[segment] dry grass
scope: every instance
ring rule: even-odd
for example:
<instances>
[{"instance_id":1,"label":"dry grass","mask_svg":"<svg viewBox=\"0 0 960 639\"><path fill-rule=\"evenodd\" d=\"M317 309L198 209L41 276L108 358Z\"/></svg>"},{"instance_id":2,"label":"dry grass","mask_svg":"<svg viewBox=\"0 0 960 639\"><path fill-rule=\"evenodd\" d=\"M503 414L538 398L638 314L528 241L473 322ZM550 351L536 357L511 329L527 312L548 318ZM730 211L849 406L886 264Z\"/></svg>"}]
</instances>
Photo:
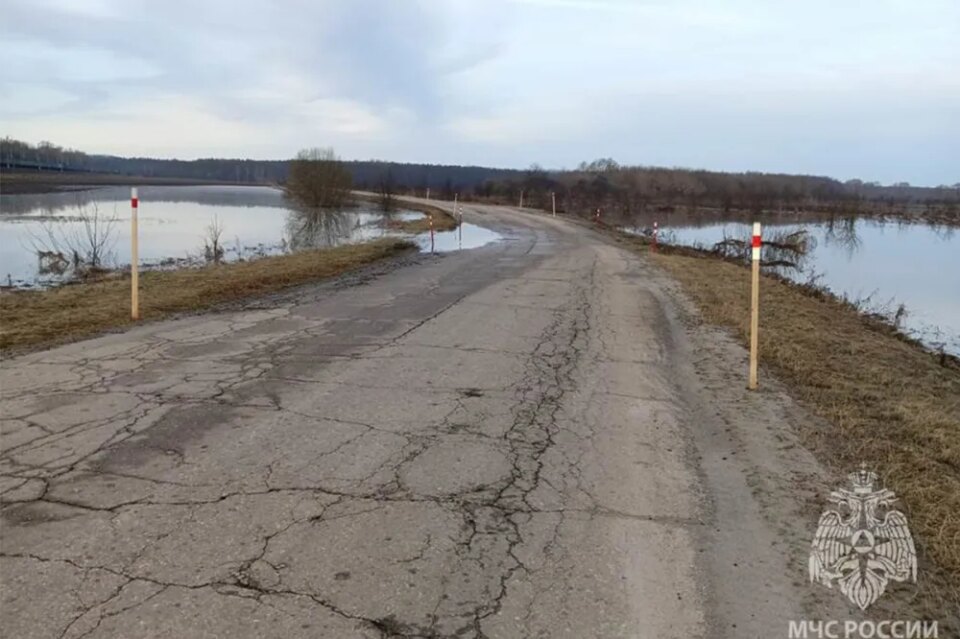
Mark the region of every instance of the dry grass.
<instances>
[{"instance_id":1,"label":"dry grass","mask_svg":"<svg viewBox=\"0 0 960 639\"><path fill-rule=\"evenodd\" d=\"M953 359L942 363L939 358L897 335L890 327L863 315L850 305L830 296L764 276L761 284L760 361L790 386L800 401L830 424L828 430L812 429L804 434L806 441L833 470L843 475L865 462L876 467L886 485L898 494L900 507L907 513L920 553L925 580L924 597L931 597L935 605L960 601L960 368ZM730 328L745 346L749 340L749 269L718 259L688 254L662 252L650 257L680 282L699 307L705 321Z\"/></svg>"},{"instance_id":2,"label":"dry grass","mask_svg":"<svg viewBox=\"0 0 960 639\"><path fill-rule=\"evenodd\" d=\"M429 232L432 217L433 229L437 232L455 230L458 226L458 221L449 213L441 209L424 205L419 205L415 208L421 209L430 208L434 211L425 211L427 217L415 220L399 221L391 221L387 223L389 227L395 229L412 234L417 234Z\"/></svg>"},{"instance_id":3,"label":"dry grass","mask_svg":"<svg viewBox=\"0 0 960 639\"><path fill-rule=\"evenodd\" d=\"M386 223L389 228L411 234L429 233L431 217L433 222L433 227L436 232L455 230L460 222L449 212L442 208L425 203L396 198L395 202L396 206L403 209L423 212L427 217L415 220L388 220ZM381 202L378 195L364 193L354 193L354 198L369 202Z\"/></svg>"},{"instance_id":4,"label":"dry grass","mask_svg":"<svg viewBox=\"0 0 960 639\"><path fill-rule=\"evenodd\" d=\"M413 248L411 242L395 239L385 239L372 242L260 259L255 261L165 272L141 273L140 284L141 315L143 320L156 320L175 313L204 309L222 303L262 294L340 274L368 263L395 255ZM0 350L6 353L73 340L131 324L129 277L66 286L52 290L7 292L0 294Z\"/></svg>"}]
</instances>

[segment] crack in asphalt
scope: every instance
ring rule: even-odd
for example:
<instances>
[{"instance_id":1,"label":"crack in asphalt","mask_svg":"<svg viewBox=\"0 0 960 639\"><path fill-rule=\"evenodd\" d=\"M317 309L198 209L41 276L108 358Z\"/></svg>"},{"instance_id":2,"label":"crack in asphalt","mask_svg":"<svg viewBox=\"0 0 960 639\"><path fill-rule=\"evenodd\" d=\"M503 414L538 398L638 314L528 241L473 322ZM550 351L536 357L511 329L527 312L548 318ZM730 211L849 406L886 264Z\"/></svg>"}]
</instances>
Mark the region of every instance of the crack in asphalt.
<instances>
[{"instance_id":1,"label":"crack in asphalt","mask_svg":"<svg viewBox=\"0 0 960 639\"><path fill-rule=\"evenodd\" d=\"M190 345L181 338L153 335L149 343L114 354L116 367L91 356L73 361L68 368L72 380L64 391L39 398L30 388L5 396L10 401L29 400L11 419L45 434L2 451L0 475L14 481L0 490L4 517L27 526L40 526L70 517L108 518L109 525L122 532L120 520L138 516L144 507L183 509L165 531L146 532L137 550L114 566L91 556L56 556L56 552L0 552L0 558L65 564L83 575L98 569L121 581L105 595L81 604L59 637L93 635L105 620L128 613L174 589L207 590L219 596L243 598L268 607L272 597L303 597L337 616L387 637L489 637L487 623L501 612L514 581L539 569L524 562L525 529L536 515L553 518L541 554L560 562L562 530L570 516L640 520L681 527L700 523L691 518L633 514L598 505L583 484L580 466L588 447L559 451L548 478L544 472L548 452L557 450L557 435L562 432L584 442L594 436L561 424L565 398L574 388L592 338L605 354L609 347L592 321L602 312L597 256L570 280L534 278L530 281L567 284L562 296L545 306L505 303L499 306L536 311L549 318L526 351L424 342L432 321L460 307L497 305L466 299L472 291L457 294L431 314L401 327L392 337L361 343L363 351L317 356L300 354L300 347L331 334L326 322L298 315L296 304L269 311L260 321L214 318L210 335L197 328L199 346L275 320L302 322L296 328L226 345L225 357L177 357L165 351ZM441 588L422 619L395 612L373 615L310 582L298 588L294 567L271 556L293 535L346 520L357 520L393 506L430 505L460 524L456 530L424 533L391 563L415 571L446 543L452 548L453 565L446 566ZM247 409L254 417L298 418L298 424L342 428L322 443L311 442L309 466L289 465L290 450L264 450L253 473L235 478L203 478L196 438L184 429L194 411L222 409L218 425ZM258 523L238 533L249 546L242 557L199 568L191 579L159 578L147 558L182 531L241 507L255 498L290 500L287 512L268 528ZM330 367L360 362L419 364L417 359L385 351L398 346L468 356L480 354L517 360L520 377L497 379L493 387L466 386L455 380L426 387L369 383L326 375ZM408 429L378 425L377 421L325 416L322 402L315 413L301 403L290 406L273 385L294 383L309 389L414 390L437 401L437 416L428 425ZM431 493L413 482L408 473L448 438L478 442L506 460L507 472ZM35 420L75 398L92 403L95 416L56 432ZM572 487L591 501L592 507L544 507L533 495L544 488L561 495ZM87 479L132 489L132 495L105 495L103 505L81 491L65 491ZM71 438L99 429L112 430L96 445L81 450L70 447ZM451 581L480 574L473 598L456 597ZM158 466L141 469L111 462L133 449ZM302 360L319 378L284 369ZM505 285L505 295L523 296L521 279ZM492 430L484 416L509 419L502 430ZM382 449L366 466L361 452ZM63 365L53 357L37 361L42 366ZM340 571L334 580L350 581L349 571ZM157 468L178 472L157 478ZM53 449L50 458L28 456ZM535 591L527 616L541 593ZM434 295L434 286L418 294ZM178 437L162 435L166 427ZM304 468L320 474L305 476Z\"/></svg>"}]
</instances>

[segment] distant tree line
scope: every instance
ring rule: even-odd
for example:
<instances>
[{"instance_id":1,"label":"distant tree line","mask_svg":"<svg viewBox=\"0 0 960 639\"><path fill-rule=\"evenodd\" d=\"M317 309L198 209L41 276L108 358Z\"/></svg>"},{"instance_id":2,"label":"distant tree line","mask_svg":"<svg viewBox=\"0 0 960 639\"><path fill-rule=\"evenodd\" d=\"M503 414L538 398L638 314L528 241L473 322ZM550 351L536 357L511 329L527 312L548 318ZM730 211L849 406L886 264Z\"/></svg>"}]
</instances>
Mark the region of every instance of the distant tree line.
<instances>
[{"instance_id":1,"label":"distant tree line","mask_svg":"<svg viewBox=\"0 0 960 639\"><path fill-rule=\"evenodd\" d=\"M919 187L904 183L889 185L853 180L842 182L830 177L751 172L741 173L640 166L622 166L610 158L581 163L575 170L548 171L535 164L526 170L499 169L473 166L438 165L371 161L344 161L338 164L349 174L352 188L377 192L386 203L393 194L425 194L428 188L433 198L452 199L455 192L463 198L517 204L522 190L526 206L548 209L552 192L556 195L559 207L569 212L586 214L597 208L625 216L645 211L669 212L678 208L694 209L709 208L727 211L817 211L850 213L886 211L895 214L907 207L918 206L960 216L960 183L935 187ZM59 170L204 180L231 183L285 184L304 157L290 161L235 159L172 160L94 155L44 142L34 145L6 137L0 143L0 167L4 170Z\"/></svg>"},{"instance_id":2,"label":"distant tree line","mask_svg":"<svg viewBox=\"0 0 960 639\"><path fill-rule=\"evenodd\" d=\"M912 206L950 217L960 216L960 183L935 187L916 187L904 182L885 186L878 183L853 180L842 182L829 177L751 172L731 173L687 169L620 165L612 159L599 159L569 171L549 172L534 164L520 176L486 181L474 190L475 197L486 200L518 205L522 191L525 206L550 209L552 193L557 199L558 207L568 212L587 215L600 208L607 214L626 217L645 212L668 213L677 210L715 209L726 212L747 211L756 213L776 211L840 213L844 214L877 213L900 214Z\"/></svg>"},{"instance_id":3,"label":"distant tree line","mask_svg":"<svg viewBox=\"0 0 960 639\"><path fill-rule=\"evenodd\" d=\"M287 160L221 159L217 158L190 160L134 158L90 154L44 142L34 145L7 137L0 141L0 167L4 170L34 170L84 172L127 175L161 178L180 178L231 183L280 184L287 182L292 164ZM343 161L344 168L350 173L354 188L379 192L388 175L391 188L399 193L424 193L429 188L434 197L453 196L453 192L467 192L488 180L522 177L524 171L467 166L399 163L372 160L368 161Z\"/></svg>"}]
</instances>

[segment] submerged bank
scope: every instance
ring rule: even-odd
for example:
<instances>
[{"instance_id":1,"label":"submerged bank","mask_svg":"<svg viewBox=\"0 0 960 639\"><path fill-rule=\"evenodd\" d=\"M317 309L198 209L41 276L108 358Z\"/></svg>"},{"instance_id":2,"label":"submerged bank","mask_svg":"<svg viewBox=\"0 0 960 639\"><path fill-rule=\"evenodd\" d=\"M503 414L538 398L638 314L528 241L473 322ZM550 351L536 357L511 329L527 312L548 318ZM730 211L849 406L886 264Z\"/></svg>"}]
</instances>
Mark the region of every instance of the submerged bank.
<instances>
[{"instance_id":1,"label":"submerged bank","mask_svg":"<svg viewBox=\"0 0 960 639\"><path fill-rule=\"evenodd\" d=\"M141 316L143 320L156 320L178 313L205 310L217 305L343 274L366 264L416 250L416 244L404 239L386 238L370 242L261 258L254 261L208 266L203 268L145 272L140 275ZM123 276L40 291L0 292L0 353L37 348L87 337L104 331L129 326L135 323L130 317L130 276Z\"/></svg>"}]
</instances>

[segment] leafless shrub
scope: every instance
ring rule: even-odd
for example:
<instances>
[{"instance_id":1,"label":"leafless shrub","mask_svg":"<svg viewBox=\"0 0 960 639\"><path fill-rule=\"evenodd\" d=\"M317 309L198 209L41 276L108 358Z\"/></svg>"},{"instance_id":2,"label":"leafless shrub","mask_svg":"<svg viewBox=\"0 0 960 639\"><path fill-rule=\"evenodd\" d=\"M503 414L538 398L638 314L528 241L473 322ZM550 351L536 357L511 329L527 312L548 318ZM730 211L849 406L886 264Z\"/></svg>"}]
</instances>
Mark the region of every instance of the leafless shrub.
<instances>
[{"instance_id":1,"label":"leafless shrub","mask_svg":"<svg viewBox=\"0 0 960 639\"><path fill-rule=\"evenodd\" d=\"M204 246L204 256L206 261L210 263L219 264L223 259L225 251L222 242L222 237L224 232L224 228L217 215L215 215L205 230L205 235L203 236Z\"/></svg>"},{"instance_id":2,"label":"leafless shrub","mask_svg":"<svg viewBox=\"0 0 960 639\"><path fill-rule=\"evenodd\" d=\"M763 240L762 266L800 269L804 258L812 251L816 244L815 238L805 229L774 232ZM751 256L751 242L747 239L736 238L725 236L722 240L714 244L712 252L722 257L740 259L744 261L749 261Z\"/></svg>"},{"instance_id":3,"label":"leafless shrub","mask_svg":"<svg viewBox=\"0 0 960 639\"><path fill-rule=\"evenodd\" d=\"M118 219L115 213L111 217L101 213L95 201L86 206L78 204L76 215L72 216L70 222L57 221L55 218L41 222L40 227L41 231L33 235L33 246L38 258L38 269L41 274L63 275L72 267L74 274L80 276L92 272L101 271L108 267L113 260L113 247L116 241L116 224Z\"/></svg>"},{"instance_id":4,"label":"leafless shrub","mask_svg":"<svg viewBox=\"0 0 960 639\"><path fill-rule=\"evenodd\" d=\"M342 206L349 196L352 183L352 177L332 148L313 148L300 151L295 159L291 161L288 181L285 188L287 195L309 208L332 207Z\"/></svg>"},{"instance_id":5,"label":"leafless shrub","mask_svg":"<svg viewBox=\"0 0 960 639\"><path fill-rule=\"evenodd\" d=\"M394 178L391 170L382 166L380 172L378 182L379 200L381 209L385 212L390 212L395 209L396 205L395 197L396 187Z\"/></svg>"}]
</instances>

